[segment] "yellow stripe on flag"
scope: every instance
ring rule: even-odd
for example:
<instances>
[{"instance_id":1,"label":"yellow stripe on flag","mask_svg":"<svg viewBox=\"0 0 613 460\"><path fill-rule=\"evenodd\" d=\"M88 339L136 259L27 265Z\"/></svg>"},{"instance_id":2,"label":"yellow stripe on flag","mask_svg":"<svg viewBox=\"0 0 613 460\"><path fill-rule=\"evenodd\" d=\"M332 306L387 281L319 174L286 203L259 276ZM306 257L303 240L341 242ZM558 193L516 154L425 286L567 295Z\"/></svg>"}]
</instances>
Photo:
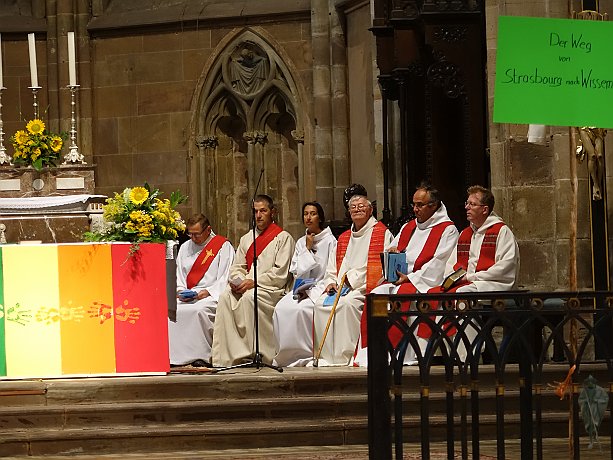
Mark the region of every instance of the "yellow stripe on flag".
<instances>
[{"instance_id":1,"label":"yellow stripe on flag","mask_svg":"<svg viewBox=\"0 0 613 460\"><path fill-rule=\"evenodd\" d=\"M26 246L3 246L6 354L8 377L25 377L35 375L61 375L60 322L57 245L44 245Z\"/></svg>"}]
</instances>

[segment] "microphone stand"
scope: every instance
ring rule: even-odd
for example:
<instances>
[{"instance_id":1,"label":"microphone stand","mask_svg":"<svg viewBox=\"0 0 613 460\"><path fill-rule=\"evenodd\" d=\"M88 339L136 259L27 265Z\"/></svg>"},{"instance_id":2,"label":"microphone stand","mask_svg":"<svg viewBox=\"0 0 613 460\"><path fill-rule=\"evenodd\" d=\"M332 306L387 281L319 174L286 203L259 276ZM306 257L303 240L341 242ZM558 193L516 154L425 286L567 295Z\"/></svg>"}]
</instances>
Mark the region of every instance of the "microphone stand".
<instances>
[{"instance_id":1,"label":"microphone stand","mask_svg":"<svg viewBox=\"0 0 613 460\"><path fill-rule=\"evenodd\" d=\"M253 250L253 268L254 272L253 276L254 286L254 323L255 345L255 352L252 362L243 363L216 369L212 372L220 372L228 370L244 368L254 368L259 369L263 367L269 368L283 373L283 368L269 364L263 362L262 354L260 353L259 340L259 316L258 299L257 264L258 260L256 248L256 221L255 200L264 171L262 167L260 174L251 203L252 216Z\"/></svg>"}]
</instances>

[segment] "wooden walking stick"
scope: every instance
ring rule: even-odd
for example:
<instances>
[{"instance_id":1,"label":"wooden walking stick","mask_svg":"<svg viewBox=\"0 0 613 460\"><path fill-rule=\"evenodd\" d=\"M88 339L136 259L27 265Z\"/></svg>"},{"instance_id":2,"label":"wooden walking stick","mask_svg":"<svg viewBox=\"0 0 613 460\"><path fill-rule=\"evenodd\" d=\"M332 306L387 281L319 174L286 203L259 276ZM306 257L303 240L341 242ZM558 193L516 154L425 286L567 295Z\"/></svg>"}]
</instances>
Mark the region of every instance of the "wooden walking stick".
<instances>
[{"instance_id":1,"label":"wooden walking stick","mask_svg":"<svg viewBox=\"0 0 613 460\"><path fill-rule=\"evenodd\" d=\"M334 302L328 319L327 324L318 349L314 359L313 367L318 367L318 361L320 357L331 323L334 316L337 305L340 298L343 287L346 281L347 276L345 272L342 278L336 294Z\"/></svg>"}]
</instances>

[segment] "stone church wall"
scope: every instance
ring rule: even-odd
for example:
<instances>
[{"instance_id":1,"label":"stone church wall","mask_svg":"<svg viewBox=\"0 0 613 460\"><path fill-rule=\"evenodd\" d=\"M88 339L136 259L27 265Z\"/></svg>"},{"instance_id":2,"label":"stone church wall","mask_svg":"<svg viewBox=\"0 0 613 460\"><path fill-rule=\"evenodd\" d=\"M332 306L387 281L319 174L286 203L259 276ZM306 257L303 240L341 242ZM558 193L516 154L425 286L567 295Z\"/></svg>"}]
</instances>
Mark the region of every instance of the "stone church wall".
<instances>
[{"instance_id":1,"label":"stone church wall","mask_svg":"<svg viewBox=\"0 0 613 460\"><path fill-rule=\"evenodd\" d=\"M310 20L294 16L269 23L253 24L261 21L224 17L221 24L211 21L184 27L169 26L141 31L129 28L113 30L96 31L91 38L93 69L93 87L94 139L97 166L97 189L98 193L111 194L129 184L137 184L147 181L165 191L178 189L191 197L182 211L187 214L202 210L212 217L218 231L225 233L235 241L248 228L248 201L254 188L251 175L249 187L236 196L235 190L248 186L239 172L246 168L247 151L240 152L245 141L217 140L216 151L225 152L217 161L215 156L208 156L203 164L198 161L198 149L194 147L198 136L211 134L200 132L196 126L206 114L193 114L201 108L196 104L210 65L214 64L220 43L248 27L255 27L277 44L307 94L312 92L311 39ZM267 185L258 192L271 194L278 202L282 216L293 233L299 233L298 219L300 198L296 193L283 196L283 186L267 171ZM283 177L290 178L298 173L268 164L267 169L280 171ZM198 187L206 188L217 180L220 186L201 198ZM267 155L281 154L268 137ZM199 166L206 169L204 177L198 171ZM291 211L293 223L287 222Z\"/></svg>"},{"instance_id":2,"label":"stone church wall","mask_svg":"<svg viewBox=\"0 0 613 460\"><path fill-rule=\"evenodd\" d=\"M571 161L576 163L577 173L577 217L576 244L577 288L582 289L592 288L592 266L589 215L590 192L586 162L577 165L571 145L570 129L565 127L546 127L547 137L546 146L527 143L528 125L495 124L492 119L497 38L497 19L499 15L554 17L569 18L569 2L553 0L536 1L530 0L521 1L487 0L486 5L490 130L491 185L497 199L496 208L513 230L519 242L521 255L520 286L528 289L545 290L569 289L571 285L570 275L571 251L569 245L571 241ZM600 11L613 13L613 1L601 1ZM606 172L606 179L610 198L612 173ZM580 11L581 3L577 1L570 7L576 11ZM613 203L609 197L608 208L610 223ZM610 172L613 158L609 152L607 160ZM612 145L613 137L609 134L607 144Z\"/></svg>"}]
</instances>

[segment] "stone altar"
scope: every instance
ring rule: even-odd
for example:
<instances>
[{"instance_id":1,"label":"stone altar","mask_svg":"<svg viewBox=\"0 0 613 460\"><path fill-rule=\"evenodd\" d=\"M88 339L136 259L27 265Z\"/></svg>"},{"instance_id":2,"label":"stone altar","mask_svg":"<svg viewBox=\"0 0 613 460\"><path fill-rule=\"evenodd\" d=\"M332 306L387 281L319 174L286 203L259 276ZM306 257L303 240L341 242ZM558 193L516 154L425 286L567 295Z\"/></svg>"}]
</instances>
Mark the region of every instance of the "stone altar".
<instances>
[{"instance_id":1,"label":"stone altar","mask_svg":"<svg viewBox=\"0 0 613 460\"><path fill-rule=\"evenodd\" d=\"M64 165L54 168L48 168L38 171L30 167L20 168L9 166L0 167L0 223L6 226L4 237L9 244L25 241L37 241L45 243L55 243L80 242L84 232L88 231L97 220L101 220L102 206L106 197L94 194L94 165Z\"/></svg>"}]
</instances>

